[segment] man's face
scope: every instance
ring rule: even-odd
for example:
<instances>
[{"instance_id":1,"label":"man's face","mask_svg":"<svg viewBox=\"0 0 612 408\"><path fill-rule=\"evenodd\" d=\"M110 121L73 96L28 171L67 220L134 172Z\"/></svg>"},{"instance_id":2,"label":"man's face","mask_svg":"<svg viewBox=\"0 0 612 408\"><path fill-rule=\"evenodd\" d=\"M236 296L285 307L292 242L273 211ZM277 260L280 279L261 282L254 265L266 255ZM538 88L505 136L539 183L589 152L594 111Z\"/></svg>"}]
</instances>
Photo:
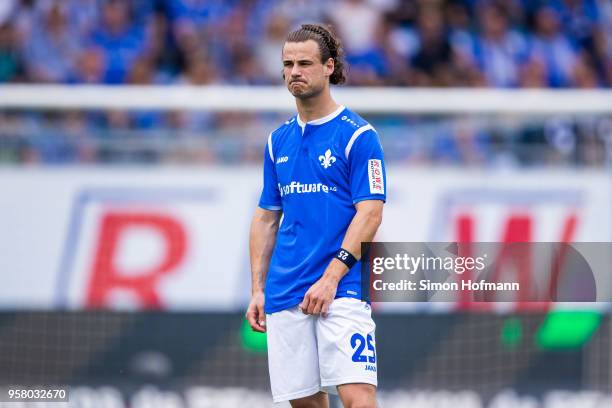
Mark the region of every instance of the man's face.
<instances>
[{"instance_id":1,"label":"man's face","mask_svg":"<svg viewBox=\"0 0 612 408\"><path fill-rule=\"evenodd\" d=\"M285 42L282 55L284 79L287 87L290 92L295 98L306 99L319 94L328 86L329 81L329 77L333 71L333 60L330 58L324 65L321 61L318 45L314 40L308 40L304 42Z\"/></svg>"}]
</instances>

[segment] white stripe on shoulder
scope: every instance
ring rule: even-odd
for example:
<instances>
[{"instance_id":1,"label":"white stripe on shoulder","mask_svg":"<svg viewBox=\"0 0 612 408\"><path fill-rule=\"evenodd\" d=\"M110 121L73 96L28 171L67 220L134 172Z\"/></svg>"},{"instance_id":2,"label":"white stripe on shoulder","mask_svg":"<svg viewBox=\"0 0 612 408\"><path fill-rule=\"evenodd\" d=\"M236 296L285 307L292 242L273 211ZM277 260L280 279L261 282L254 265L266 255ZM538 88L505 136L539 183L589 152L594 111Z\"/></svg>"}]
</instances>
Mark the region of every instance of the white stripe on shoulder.
<instances>
[{"instance_id":1,"label":"white stripe on shoulder","mask_svg":"<svg viewBox=\"0 0 612 408\"><path fill-rule=\"evenodd\" d=\"M358 136L368 130L374 130L374 129L371 124L367 124L367 125L361 127L354 132L349 141L345 149L345 156L348 160L348 158L351 148Z\"/></svg>"},{"instance_id":2,"label":"white stripe on shoulder","mask_svg":"<svg viewBox=\"0 0 612 408\"><path fill-rule=\"evenodd\" d=\"M274 159L272 145L272 133L270 133L268 139L268 150L270 158L272 161L272 163L274 163Z\"/></svg>"}]
</instances>

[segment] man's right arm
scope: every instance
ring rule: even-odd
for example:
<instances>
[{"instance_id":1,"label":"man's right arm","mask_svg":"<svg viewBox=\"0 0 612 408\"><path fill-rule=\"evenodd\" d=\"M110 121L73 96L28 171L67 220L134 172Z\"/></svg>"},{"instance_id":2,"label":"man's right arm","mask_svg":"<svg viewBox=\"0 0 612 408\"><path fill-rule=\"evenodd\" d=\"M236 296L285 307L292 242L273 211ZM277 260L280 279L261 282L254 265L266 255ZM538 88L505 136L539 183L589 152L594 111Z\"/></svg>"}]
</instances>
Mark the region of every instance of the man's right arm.
<instances>
[{"instance_id":1,"label":"man's right arm","mask_svg":"<svg viewBox=\"0 0 612 408\"><path fill-rule=\"evenodd\" d=\"M282 211L268 210L258 207L255 212L251 225L250 234L250 245L249 243L252 281L252 294L250 303L246 313L246 317L252 329L259 332L265 332L264 292L266 275L268 270L271 257L275 244Z\"/></svg>"}]
</instances>

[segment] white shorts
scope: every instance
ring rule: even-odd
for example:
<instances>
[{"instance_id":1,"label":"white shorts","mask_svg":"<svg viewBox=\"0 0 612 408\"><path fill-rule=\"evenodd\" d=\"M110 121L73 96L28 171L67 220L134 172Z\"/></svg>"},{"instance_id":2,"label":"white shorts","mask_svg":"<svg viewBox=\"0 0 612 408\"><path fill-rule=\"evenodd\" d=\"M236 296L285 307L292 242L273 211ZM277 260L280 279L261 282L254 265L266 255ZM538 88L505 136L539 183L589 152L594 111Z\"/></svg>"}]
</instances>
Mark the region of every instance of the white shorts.
<instances>
[{"instance_id":1,"label":"white shorts","mask_svg":"<svg viewBox=\"0 0 612 408\"><path fill-rule=\"evenodd\" d=\"M336 385L352 383L367 383L377 386L375 339L375 325L371 317L371 308L367 303L351 298L337 298L332 303L327 317L306 315L297 306L289 309L267 315L266 319L269 369L272 393L274 402L278 402L302 398L323 391L336 393Z\"/></svg>"}]
</instances>

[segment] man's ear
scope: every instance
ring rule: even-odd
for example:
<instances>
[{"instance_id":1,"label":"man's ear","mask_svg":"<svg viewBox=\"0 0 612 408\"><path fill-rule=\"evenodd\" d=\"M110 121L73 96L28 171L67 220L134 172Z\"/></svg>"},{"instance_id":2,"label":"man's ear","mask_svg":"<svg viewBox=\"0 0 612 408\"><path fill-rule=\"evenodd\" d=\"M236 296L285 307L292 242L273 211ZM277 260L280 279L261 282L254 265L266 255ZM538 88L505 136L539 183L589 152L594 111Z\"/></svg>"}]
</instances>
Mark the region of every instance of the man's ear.
<instances>
[{"instance_id":1,"label":"man's ear","mask_svg":"<svg viewBox=\"0 0 612 408\"><path fill-rule=\"evenodd\" d=\"M335 66L333 58L329 58L326 63L325 66L325 72L326 76L330 76L333 74Z\"/></svg>"}]
</instances>

